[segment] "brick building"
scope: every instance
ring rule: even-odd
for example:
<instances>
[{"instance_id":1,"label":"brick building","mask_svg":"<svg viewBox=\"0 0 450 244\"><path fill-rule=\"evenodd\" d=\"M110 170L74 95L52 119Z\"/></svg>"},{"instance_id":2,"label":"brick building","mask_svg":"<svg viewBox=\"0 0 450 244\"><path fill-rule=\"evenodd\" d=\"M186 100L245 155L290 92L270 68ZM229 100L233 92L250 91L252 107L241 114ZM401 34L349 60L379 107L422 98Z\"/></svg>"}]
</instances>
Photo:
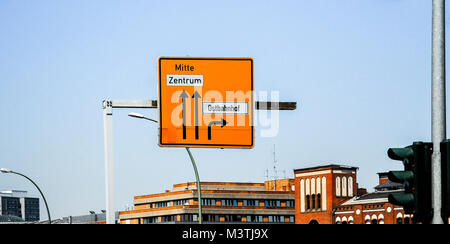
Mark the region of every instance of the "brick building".
<instances>
[{"instance_id":1,"label":"brick building","mask_svg":"<svg viewBox=\"0 0 450 244\"><path fill-rule=\"evenodd\" d=\"M386 173L379 173L379 185L375 187L375 192L369 193L364 189L358 188L357 179L357 169L359 168L339 165L326 165L324 166L313 167L294 170L295 178L295 223L300 224L407 224L412 222L410 215L406 215L401 207L390 204L387 198L390 193L402 190L402 185L388 181Z\"/></svg>"}]
</instances>

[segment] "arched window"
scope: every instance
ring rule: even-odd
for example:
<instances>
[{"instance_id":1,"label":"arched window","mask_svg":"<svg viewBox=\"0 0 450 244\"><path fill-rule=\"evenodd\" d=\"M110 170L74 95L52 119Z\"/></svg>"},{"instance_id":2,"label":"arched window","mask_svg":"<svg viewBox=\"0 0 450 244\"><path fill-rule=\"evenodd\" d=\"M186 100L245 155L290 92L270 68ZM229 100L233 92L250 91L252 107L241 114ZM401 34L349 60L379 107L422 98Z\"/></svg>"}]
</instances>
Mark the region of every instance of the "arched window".
<instances>
[{"instance_id":1,"label":"arched window","mask_svg":"<svg viewBox=\"0 0 450 244\"><path fill-rule=\"evenodd\" d=\"M316 209L316 196L317 195L313 194L311 196L311 209Z\"/></svg>"},{"instance_id":2,"label":"arched window","mask_svg":"<svg viewBox=\"0 0 450 244\"><path fill-rule=\"evenodd\" d=\"M316 220L312 220L308 223L311 224L318 224L320 223Z\"/></svg>"},{"instance_id":3,"label":"arched window","mask_svg":"<svg viewBox=\"0 0 450 244\"><path fill-rule=\"evenodd\" d=\"M352 216L351 215L348 219L348 224L354 224L354 220Z\"/></svg>"},{"instance_id":4,"label":"arched window","mask_svg":"<svg viewBox=\"0 0 450 244\"><path fill-rule=\"evenodd\" d=\"M311 210L311 195L310 197L311 192L311 188L310 179L308 178L307 177L305 186L306 198L306 209L307 211Z\"/></svg>"},{"instance_id":5,"label":"arched window","mask_svg":"<svg viewBox=\"0 0 450 244\"><path fill-rule=\"evenodd\" d=\"M402 213L398 213L396 217L397 223L398 224L403 224L403 217Z\"/></svg>"},{"instance_id":6,"label":"arched window","mask_svg":"<svg viewBox=\"0 0 450 244\"><path fill-rule=\"evenodd\" d=\"M404 220L404 224L410 224L410 218L409 217L405 217Z\"/></svg>"},{"instance_id":7,"label":"arched window","mask_svg":"<svg viewBox=\"0 0 450 244\"><path fill-rule=\"evenodd\" d=\"M349 197L353 197L354 193L353 192L353 177L349 177L348 180L348 195Z\"/></svg>"},{"instance_id":8,"label":"arched window","mask_svg":"<svg viewBox=\"0 0 450 244\"><path fill-rule=\"evenodd\" d=\"M369 215L366 215L365 218L365 224L371 224L371 220Z\"/></svg>"},{"instance_id":9,"label":"arched window","mask_svg":"<svg viewBox=\"0 0 450 244\"><path fill-rule=\"evenodd\" d=\"M321 210L319 209L321 209L322 198L321 200L321 195L319 192L317 195L317 209Z\"/></svg>"},{"instance_id":10,"label":"arched window","mask_svg":"<svg viewBox=\"0 0 450 244\"><path fill-rule=\"evenodd\" d=\"M311 208L313 211L316 207L316 182L315 178L311 178L311 184L310 182L311 186Z\"/></svg>"},{"instance_id":11,"label":"arched window","mask_svg":"<svg viewBox=\"0 0 450 244\"><path fill-rule=\"evenodd\" d=\"M379 214L378 219L378 223L380 224L384 224L384 215L383 214Z\"/></svg>"},{"instance_id":12,"label":"arched window","mask_svg":"<svg viewBox=\"0 0 450 244\"><path fill-rule=\"evenodd\" d=\"M345 215L342 219L342 224L348 224L347 216L346 218Z\"/></svg>"},{"instance_id":13,"label":"arched window","mask_svg":"<svg viewBox=\"0 0 450 244\"><path fill-rule=\"evenodd\" d=\"M316 194L322 193L321 192L321 188L322 190L321 185L321 180L318 176L316 179L316 187L317 189Z\"/></svg>"},{"instance_id":14,"label":"arched window","mask_svg":"<svg viewBox=\"0 0 450 244\"><path fill-rule=\"evenodd\" d=\"M336 196L339 197L341 196L341 179L338 175L336 178Z\"/></svg>"},{"instance_id":15,"label":"arched window","mask_svg":"<svg viewBox=\"0 0 450 244\"><path fill-rule=\"evenodd\" d=\"M321 198L322 198L321 209L325 211L326 209L327 211L327 187L326 189L327 185L326 178L324 175L322 178L321 187L322 185Z\"/></svg>"},{"instance_id":16,"label":"arched window","mask_svg":"<svg viewBox=\"0 0 450 244\"><path fill-rule=\"evenodd\" d=\"M315 178L312 178L311 181L311 195L315 194L316 192L316 182Z\"/></svg>"},{"instance_id":17,"label":"arched window","mask_svg":"<svg viewBox=\"0 0 450 244\"><path fill-rule=\"evenodd\" d=\"M300 207L301 212L305 212L306 205L305 194L306 196L305 189L305 181L306 180L302 179L300 181L300 197L301 209Z\"/></svg>"},{"instance_id":18,"label":"arched window","mask_svg":"<svg viewBox=\"0 0 450 244\"><path fill-rule=\"evenodd\" d=\"M310 178L306 179L305 189L306 193L306 195L310 195L311 193L310 179L308 179Z\"/></svg>"},{"instance_id":19,"label":"arched window","mask_svg":"<svg viewBox=\"0 0 450 244\"><path fill-rule=\"evenodd\" d=\"M321 200L322 202L321 195L321 189L322 191L321 184L321 179L322 178L318 177L316 179L316 208L320 210L321 208Z\"/></svg>"},{"instance_id":20,"label":"arched window","mask_svg":"<svg viewBox=\"0 0 450 244\"><path fill-rule=\"evenodd\" d=\"M371 218L372 220L371 219L371 224L378 224L377 216L375 214L371 216L373 217Z\"/></svg>"},{"instance_id":21,"label":"arched window","mask_svg":"<svg viewBox=\"0 0 450 244\"><path fill-rule=\"evenodd\" d=\"M309 211L310 209L310 195L306 195L306 210Z\"/></svg>"},{"instance_id":22,"label":"arched window","mask_svg":"<svg viewBox=\"0 0 450 244\"><path fill-rule=\"evenodd\" d=\"M347 197L347 179L344 175L344 177L342 177L342 195L343 197Z\"/></svg>"}]
</instances>

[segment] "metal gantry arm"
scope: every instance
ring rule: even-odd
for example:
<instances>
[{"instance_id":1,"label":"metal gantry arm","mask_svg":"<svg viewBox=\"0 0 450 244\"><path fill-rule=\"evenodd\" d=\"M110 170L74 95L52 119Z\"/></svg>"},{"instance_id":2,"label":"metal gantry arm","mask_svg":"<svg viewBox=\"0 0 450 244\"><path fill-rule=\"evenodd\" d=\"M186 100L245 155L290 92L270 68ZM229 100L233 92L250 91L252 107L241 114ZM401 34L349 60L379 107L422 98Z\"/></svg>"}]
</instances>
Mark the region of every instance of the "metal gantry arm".
<instances>
[{"instance_id":1,"label":"metal gantry arm","mask_svg":"<svg viewBox=\"0 0 450 244\"><path fill-rule=\"evenodd\" d=\"M102 102L104 108L108 106L115 108L135 108L158 109L158 100L106 100ZM259 101L255 101L255 109L258 110L296 110L297 106L297 102L273 102L269 101L267 102Z\"/></svg>"},{"instance_id":2,"label":"metal gantry arm","mask_svg":"<svg viewBox=\"0 0 450 244\"><path fill-rule=\"evenodd\" d=\"M114 166L113 143L113 126L112 122L113 110L115 108L128 108L151 109L158 109L158 102L155 100L104 100L102 104L103 108L104 128L104 138L105 168L106 201L106 224L115 224L114 187ZM255 110L294 110L298 107L296 102L257 102L255 104ZM187 147L186 148L194 166L194 170L197 171L192 155ZM201 187L198 184L199 204L199 208L201 208L200 195ZM200 223L202 221L201 216L199 216ZM196 172L196 176L198 179L198 172Z\"/></svg>"}]
</instances>

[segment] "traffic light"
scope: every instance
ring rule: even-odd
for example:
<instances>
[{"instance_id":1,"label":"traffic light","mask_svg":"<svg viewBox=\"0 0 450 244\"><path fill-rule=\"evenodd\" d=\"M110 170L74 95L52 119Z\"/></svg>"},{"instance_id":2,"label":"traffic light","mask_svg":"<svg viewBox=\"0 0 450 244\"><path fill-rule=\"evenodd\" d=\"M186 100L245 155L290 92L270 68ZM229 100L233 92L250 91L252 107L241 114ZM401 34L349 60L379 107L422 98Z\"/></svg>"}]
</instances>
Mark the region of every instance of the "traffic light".
<instances>
[{"instance_id":1,"label":"traffic light","mask_svg":"<svg viewBox=\"0 0 450 244\"><path fill-rule=\"evenodd\" d=\"M450 218L450 140L445 140L440 144L441 156L441 170L442 192L442 206L441 213L444 223L448 223L448 218Z\"/></svg>"},{"instance_id":2,"label":"traffic light","mask_svg":"<svg viewBox=\"0 0 450 244\"><path fill-rule=\"evenodd\" d=\"M404 165L404 171L389 171L388 176L390 181L398 183L402 183L404 187L404 191L390 194L388 199L391 204L402 206L406 214L413 214L415 222L428 223L432 220L432 213L431 194L432 190L431 185L431 156L433 151L433 147L432 143L414 142L413 144L404 148L390 148L388 151L388 157L394 160L401 160Z\"/></svg>"}]
</instances>

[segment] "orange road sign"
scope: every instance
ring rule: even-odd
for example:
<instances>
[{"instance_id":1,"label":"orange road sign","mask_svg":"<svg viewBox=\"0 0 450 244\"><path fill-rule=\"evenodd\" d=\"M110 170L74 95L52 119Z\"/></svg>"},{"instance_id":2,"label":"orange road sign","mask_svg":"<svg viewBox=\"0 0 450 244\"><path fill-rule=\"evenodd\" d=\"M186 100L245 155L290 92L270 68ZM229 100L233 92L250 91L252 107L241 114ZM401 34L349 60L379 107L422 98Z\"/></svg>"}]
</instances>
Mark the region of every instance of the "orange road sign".
<instances>
[{"instance_id":1,"label":"orange road sign","mask_svg":"<svg viewBox=\"0 0 450 244\"><path fill-rule=\"evenodd\" d=\"M226 148L254 148L254 89L253 58L205 58L183 57L160 57L159 62L159 143L160 147L203 147Z\"/></svg>"}]
</instances>

